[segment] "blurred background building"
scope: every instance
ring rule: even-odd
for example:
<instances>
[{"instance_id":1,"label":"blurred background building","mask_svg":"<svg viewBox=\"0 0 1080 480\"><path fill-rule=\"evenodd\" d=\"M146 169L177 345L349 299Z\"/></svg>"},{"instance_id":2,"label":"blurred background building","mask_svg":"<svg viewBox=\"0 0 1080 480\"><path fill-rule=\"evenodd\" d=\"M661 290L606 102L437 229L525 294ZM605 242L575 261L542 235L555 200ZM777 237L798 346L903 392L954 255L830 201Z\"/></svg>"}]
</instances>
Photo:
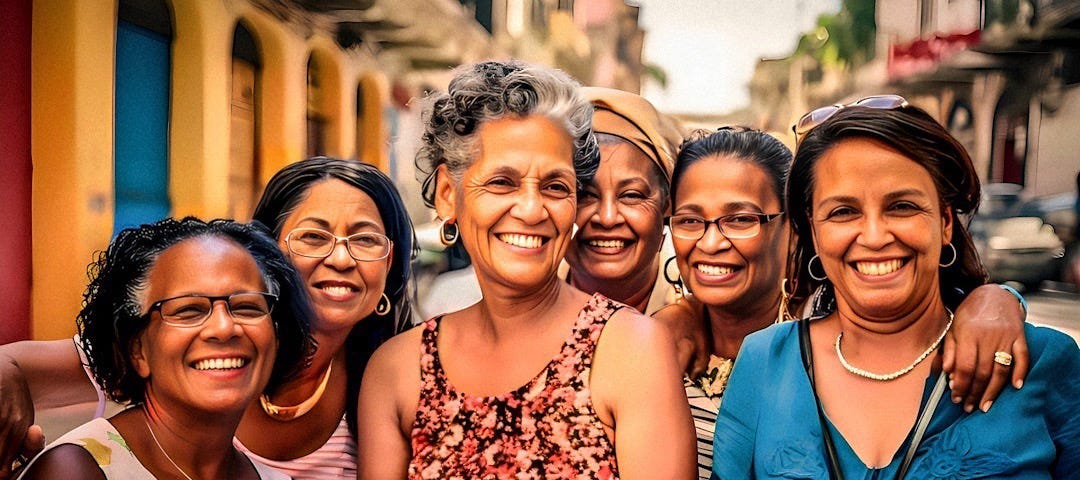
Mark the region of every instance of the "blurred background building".
<instances>
[{"instance_id":1,"label":"blurred background building","mask_svg":"<svg viewBox=\"0 0 1080 480\"><path fill-rule=\"evenodd\" d=\"M641 10L695 8L703 20L754 6L754 2L663 0L5 0L0 18L0 83L0 170L0 343L28 338L49 339L70 336L87 281L86 266L118 230L169 215L247 219L267 179L285 164L316 154L356 159L376 165L394 178L418 227L434 217L422 204L412 161L420 134L419 114L427 91L445 88L454 66L487 58L514 57L563 69L584 83L640 92L648 86L664 86L682 70L642 56L648 39ZM814 29L779 33L792 38L791 55L760 61L747 85L716 85L722 89L749 89L749 105L735 111L680 116L689 125L747 124L772 131L792 145L790 126L804 112L821 105L848 102L870 93L896 92L935 115L967 146L985 183L990 185L979 232L985 257L999 279L1031 284L1063 276L1065 249L1075 241L1075 181L1080 165L1080 57L1080 0L836 0L837 11L819 16ZM731 44L698 43L717 52L751 49L760 38L740 32ZM791 15L812 20L822 2L791 1ZM681 34L687 24L649 26ZM694 63L711 63L714 57L694 51ZM1054 270L1022 279L1038 265ZM699 99L709 91L679 92ZM1038 218L1039 222L1007 220L1015 217Z\"/></svg>"},{"instance_id":2,"label":"blurred background building","mask_svg":"<svg viewBox=\"0 0 1080 480\"><path fill-rule=\"evenodd\" d=\"M86 266L118 230L170 215L248 219L266 181L282 166L308 156L321 155L356 159L376 165L395 178L418 224L431 217L420 201L411 161L419 133L419 109L425 90L444 88L454 66L486 58L514 56L563 68L585 82L636 91L640 90L642 32L637 27L637 8L616 0L241 0L17 0L4 3L0 25L2 93L0 115L4 133L0 160L0 292L0 343L29 338L50 339L71 336L87 279Z\"/></svg>"}]
</instances>

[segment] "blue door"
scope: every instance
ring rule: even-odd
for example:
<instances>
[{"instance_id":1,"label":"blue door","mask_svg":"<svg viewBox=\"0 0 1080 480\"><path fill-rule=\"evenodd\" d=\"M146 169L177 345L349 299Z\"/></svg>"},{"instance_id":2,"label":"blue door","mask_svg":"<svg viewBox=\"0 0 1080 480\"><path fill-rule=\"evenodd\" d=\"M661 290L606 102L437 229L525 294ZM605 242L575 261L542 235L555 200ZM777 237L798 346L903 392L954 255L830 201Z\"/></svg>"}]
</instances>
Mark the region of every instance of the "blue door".
<instances>
[{"instance_id":1,"label":"blue door","mask_svg":"<svg viewBox=\"0 0 1080 480\"><path fill-rule=\"evenodd\" d=\"M168 144L170 45L169 37L119 19L117 24L114 160L115 213L113 235L123 229L158 220L168 215L170 210L168 191Z\"/></svg>"}]
</instances>

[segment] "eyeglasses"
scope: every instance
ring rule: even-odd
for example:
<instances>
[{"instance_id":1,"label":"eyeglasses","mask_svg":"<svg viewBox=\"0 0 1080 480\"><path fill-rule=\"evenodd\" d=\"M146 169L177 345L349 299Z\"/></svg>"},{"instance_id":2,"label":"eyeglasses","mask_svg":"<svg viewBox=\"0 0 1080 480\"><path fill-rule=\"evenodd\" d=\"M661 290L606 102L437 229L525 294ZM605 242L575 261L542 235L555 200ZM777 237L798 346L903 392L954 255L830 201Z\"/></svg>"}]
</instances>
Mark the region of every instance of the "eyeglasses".
<instances>
[{"instance_id":1,"label":"eyeglasses","mask_svg":"<svg viewBox=\"0 0 1080 480\"><path fill-rule=\"evenodd\" d=\"M847 107L858 106L876 109L890 110L907 107L908 103L904 98L898 95L876 95L863 98L847 105L837 104L818 108L804 115L792 128L797 140L815 127L823 123L839 111Z\"/></svg>"},{"instance_id":2,"label":"eyeglasses","mask_svg":"<svg viewBox=\"0 0 1080 480\"><path fill-rule=\"evenodd\" d=\"M149 317L153 312L158 311L164 323L171 326L180 327L196 327L204 324L213 310L213 305L219 301L225 301L228 312L233 321L240 324L250 325L259 323L269 316L277 299L277 295L261 292L243 292L222 296L188 295L174 297L158 301L152 304L144 317Z\"/></svg>"},{"instance_id":3,"label":"eyeglasses","mask_svg":"<svg viewBox=\"0 0 1080 480\"><path fill-rule=\"evenodd\" d=\"M289 232L286 238L286 243L290 252L297 255L314 258L324 258L330 255L338 243L345 242L347 250L352 258L357 261L375 261L385 258L391 250L392 242L384 235L374 232L365 232L343 237L336 236L327 231L314 228L298 228Z\"/></svg>"},{"instance_id":4,"label":"eyeglasses","mask_svg":"<svg viewBox=\"0 0 1080 480\"><path fill-rule=\"evenodd\" d=\"M706 219L696 214L687 214L673 215L667 219L668 226L674 236L683 239L696 241L703 237L709 225L715 224L722 235L730 239L740 239L754 237L760 233L762 224L770 222L781 216L783 212L770 214L752 213L737 213L723 216L713 219Z\"/></svg>"}]
</instances>

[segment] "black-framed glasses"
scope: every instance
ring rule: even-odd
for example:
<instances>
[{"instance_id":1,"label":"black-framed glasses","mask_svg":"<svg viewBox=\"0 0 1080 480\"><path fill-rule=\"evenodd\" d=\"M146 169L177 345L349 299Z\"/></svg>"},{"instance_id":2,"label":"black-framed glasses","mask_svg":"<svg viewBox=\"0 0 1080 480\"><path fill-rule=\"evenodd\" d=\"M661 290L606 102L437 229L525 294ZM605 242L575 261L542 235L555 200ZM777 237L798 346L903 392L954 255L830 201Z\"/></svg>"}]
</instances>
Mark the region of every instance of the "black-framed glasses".
<instances>
[{"instance_id":1,"label":"black-framed glasses","mask_svg":"<svg viewBox=\"0 0 1080 480\"><path fill-rule=\"evenodd\" d=\"M745 212L726 215L711 219L707 219L697 214L679 214L668 217L667 224L673 235L678 238L689 240L698 240L702 238L710 225L715 224L722 235L730 239L741 239L754 237L760 233L762 224L768 223L783 215L783 212L769 214Z\"/></svg>"},{"instance_id":2,"label":"black-framed glasses","mask_svg":"<svg viewBox=\"0 0 1080 480\"><path fill-rule=\"evenodd\" d=\"M187 295L168 298L156 302L151 305L145 317L149 317L155 311L159 312L163 322L169 325L177 327L196 327L202 325L209 317L213 310L213 305L219 301L225 302L230 317L237 323L250 325L259 323L268 317L272 311L278 297L273 294L262 292L241 292L223 296Z\"/></svg>"},{"instance_id":3,"label":"black-framed glasses","mask_svg":"<svg viewBox=\"0 0 1080 480\"><path fill-rule=\"evenodd\" d=\"M818 108L804 115L800 119L792 128L797 140L815 127L826 121L839 111L847 107L856 106L878 109L889 110L907 107L908 103L902 96L891 94L885 95L875 95L866 97L845 105L841 104L836 104Z\"/></svg>"},{"instance_id":4,"label":"black-framed glasses","mask_svg":"<svg viewBox=\"0 0 1080 480\"><path fill-rule=\"evenodd\" d=\"M338 243L345 242L347 250L352 258L357 261L374 261L383 259L388 255L391 249L392 243L387 236L376 232L363 232L344 237L336 236L325 230L314 228L298 228L289 232L286 238L286 243L290 252L297 255L314 258L324 258L331 254Z\"/></svg>"}]
</instances>

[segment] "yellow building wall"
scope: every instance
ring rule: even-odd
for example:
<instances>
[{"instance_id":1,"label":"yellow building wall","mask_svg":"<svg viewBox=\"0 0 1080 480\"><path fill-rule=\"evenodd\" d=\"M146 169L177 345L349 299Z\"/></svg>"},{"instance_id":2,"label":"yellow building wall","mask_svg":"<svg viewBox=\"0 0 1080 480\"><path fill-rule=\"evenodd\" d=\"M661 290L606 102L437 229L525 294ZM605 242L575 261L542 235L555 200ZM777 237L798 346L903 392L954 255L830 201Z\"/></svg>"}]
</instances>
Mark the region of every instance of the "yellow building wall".
<instances>
[{"instance_id":1,"label":"yellow building wall","mask_svg":"<svg viewBox=\"0 0 1080 480\"><path fill-rule=\"evenodd\" d=\"M113 222L113 68L116 4L106 0L38 0L33 3L32 48L31 148L33 159L33 237L32 326L33 338L55 339L69 336L75 332L74 319L81 305L81 295L88 281L86 269L94 251L107 247Z\"/></svg>"},{"instance_id":2,"label":"yellow building wall","mask_svg":"<svg viewBox=\"0 0 1080 480\"><path fill-rule=\"evenodd\" d=\"M243 20L256 39L262 59L257 100L259 179L262 186L279 168L301 159L306 149L306 74L308 57L314 51L324 63L324 109L328 115L327 153L341 157L356 157L386 169L386 136L381 113L389 96L386 78L374 62L340 50L332 39L318 32L306 39L295 26L290 26L243 1L171 0L173 29L169 140L171 215L211 218L225 214L228 205L231 51L236 22ZM83 293L89 280L85 271L95 252L106 249L112 232L114 204L113 167L116 0L33 0L32 64L33 246L32 336L36 339L56 339L72 336ZM364 81L364 125L356 126L356 85ZM357 127L368 133L363 152L356 151Z\"/></svg>"}]
</instances>

